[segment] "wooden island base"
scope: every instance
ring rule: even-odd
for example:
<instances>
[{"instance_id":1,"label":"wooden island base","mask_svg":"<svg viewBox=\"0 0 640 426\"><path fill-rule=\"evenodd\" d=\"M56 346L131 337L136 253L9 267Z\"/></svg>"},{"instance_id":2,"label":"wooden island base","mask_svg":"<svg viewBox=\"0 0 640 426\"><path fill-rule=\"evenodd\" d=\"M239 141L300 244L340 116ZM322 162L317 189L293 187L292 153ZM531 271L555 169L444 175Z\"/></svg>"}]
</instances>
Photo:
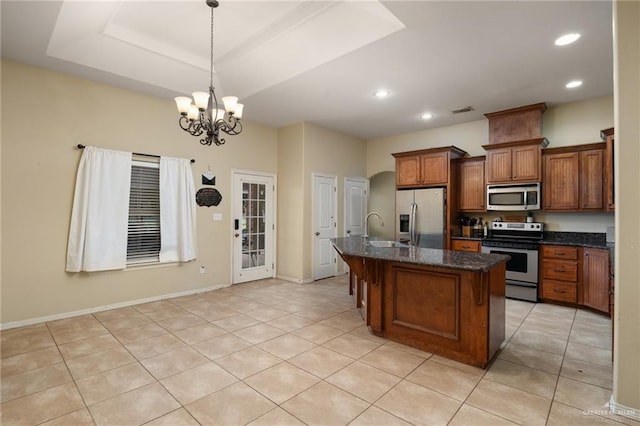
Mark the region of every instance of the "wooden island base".
<instances>
[{"instance_id":1,"label":"wooden island base","mask_svg":"<svg viewBox=\"0 0 640 426\"><path fill-rule=\"evenodd\" d=\"M498 350L505 337L505 262L500 262L485 270L467 270L421 265L382 259L349 255L338 251L351 269L351 284L355 285L358 303L371 333L401 343L454 360L482 368L486 367Z\"/></svg>"}]
</instances>

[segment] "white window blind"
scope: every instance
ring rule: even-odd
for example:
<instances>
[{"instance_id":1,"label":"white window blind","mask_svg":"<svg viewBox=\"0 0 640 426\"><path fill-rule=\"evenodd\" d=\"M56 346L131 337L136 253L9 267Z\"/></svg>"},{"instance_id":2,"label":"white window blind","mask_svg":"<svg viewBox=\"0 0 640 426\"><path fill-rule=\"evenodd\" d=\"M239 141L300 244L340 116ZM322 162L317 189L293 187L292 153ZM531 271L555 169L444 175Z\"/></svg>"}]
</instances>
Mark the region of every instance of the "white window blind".
<instances>
[{"instance_id":1,"label":"white window blind","mask_svg":"<svg viewBox=\"0 0 640 426\"><path fill-rule=\"evenodd\" d=\"M161 246L160 229L160 202L159 179L159 164L155 162L139 161L134 160L132 166L129 209L127 249L127 264L131 265L143 263L159 263L159 254Z\"/></svg>"}]
</instances>

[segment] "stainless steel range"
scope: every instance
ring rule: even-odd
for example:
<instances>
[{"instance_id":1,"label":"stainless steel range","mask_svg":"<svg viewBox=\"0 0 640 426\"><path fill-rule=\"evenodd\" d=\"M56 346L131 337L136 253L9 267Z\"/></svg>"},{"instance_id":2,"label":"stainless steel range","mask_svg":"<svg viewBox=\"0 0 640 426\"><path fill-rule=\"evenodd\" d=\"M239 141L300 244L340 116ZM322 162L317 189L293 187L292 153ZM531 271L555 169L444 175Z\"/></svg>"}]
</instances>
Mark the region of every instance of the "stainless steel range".
<instances>
[{"instance_id":1,"label":"stainless steel range","mask_svg":"<svg viewBox=\"0 0 640 426\"><path fill-rule=\"evenodd\" d=\"M482 253L490 253L505 254L511 257L506 266L506 297L510 298L536 302L538 291L538 242L543 239L544 223L503 222L491 222L489 228L489 236L482 240Z\"/></svg>"}]
</instances>

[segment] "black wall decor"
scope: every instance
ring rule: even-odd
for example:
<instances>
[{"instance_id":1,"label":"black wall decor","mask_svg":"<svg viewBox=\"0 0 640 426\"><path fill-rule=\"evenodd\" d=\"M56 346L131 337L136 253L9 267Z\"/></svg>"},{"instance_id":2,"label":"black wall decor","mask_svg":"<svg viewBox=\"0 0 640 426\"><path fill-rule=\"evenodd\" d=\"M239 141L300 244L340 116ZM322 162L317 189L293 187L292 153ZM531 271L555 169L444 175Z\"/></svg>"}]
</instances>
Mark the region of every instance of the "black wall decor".
<instances>
[{"instance_id":1,"label":"black wall decor","mask_svg":"<svg viewBox=\"0 0 640 426\"><path fill-rule=\"evenodd\" d=\"M214 206L218 206L222 200L222 196L218 190L214 188L202 188L196 192L196 203L200 206L205 206L209 207Z\"/></svg>"}]
</instances>

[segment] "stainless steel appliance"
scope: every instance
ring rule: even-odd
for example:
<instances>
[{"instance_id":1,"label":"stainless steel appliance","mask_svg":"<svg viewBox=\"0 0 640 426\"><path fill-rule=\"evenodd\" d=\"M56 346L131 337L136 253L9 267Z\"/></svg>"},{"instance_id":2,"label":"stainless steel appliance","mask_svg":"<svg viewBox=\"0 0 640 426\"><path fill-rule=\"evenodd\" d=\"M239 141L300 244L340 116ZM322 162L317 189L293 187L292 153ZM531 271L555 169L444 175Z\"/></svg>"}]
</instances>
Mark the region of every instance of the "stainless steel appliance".
<instances>
[{"instance_id":1,"label":"stainless steel appliance","mask_svg":"<svg viewBox=\"0 0 640 426\"><path fill-rule=\"evenodd\" d=\"M487 210L500 211L540 210L541 197L541 187L540 183L531 183L527 184L497 185L487 185Z\"/></svg>"},{"instance_id":2,"label":"stainless steel appliance","mask_svg":"<svg viewBox=\"0 0 640 426\"><path fill-rule=\"evenodd\" d=\"M412 189L396 191L396 240L425 248L444 248L445 236L446 188L428 188L426 189Z\"/></svg>"},{"instance_id":3,"label":"stainless steel appliance","mask_svg":"<svg viewBox=\"0 0 640 426\"><path fill-rule=\"evenodd\" d=\"M506 297L510 298L536 302L538 291L538 242L543 239L544 223L496 222L491 222L489 228L489 236L482 241L482 253L493 253L509 255L510 259L506 265Z\"/></svg>"}]
</instances>

